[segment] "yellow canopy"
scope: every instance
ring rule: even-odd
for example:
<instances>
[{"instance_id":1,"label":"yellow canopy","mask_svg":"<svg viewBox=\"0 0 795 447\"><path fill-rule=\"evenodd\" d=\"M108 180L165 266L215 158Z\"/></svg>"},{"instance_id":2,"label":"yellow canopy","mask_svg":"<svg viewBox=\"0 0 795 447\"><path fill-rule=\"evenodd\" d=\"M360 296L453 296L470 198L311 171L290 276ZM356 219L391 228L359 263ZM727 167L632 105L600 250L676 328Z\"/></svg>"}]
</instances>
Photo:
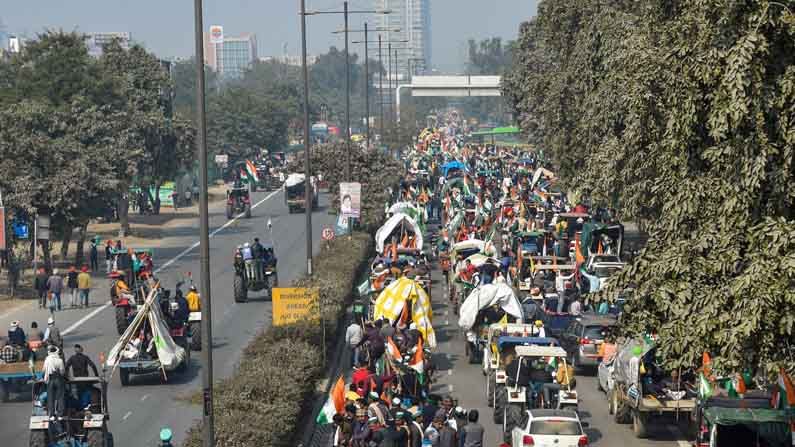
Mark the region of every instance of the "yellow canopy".
<instances>
[{"instance_id":1,"label":"yellow canopy","mask_svg":"<svg viewBox=\"0 0 795 447\"><path fill-rule=\"evenodd\" d=\"M393 325L401 315L408 300L411 306L411 317L413 322L422 335L428 346L434 348L436 344L435 334L432 324L432 312L430 299L425 291L417 282L403 276L385 288L377 298L375 305L374 319L387 318Z\"/></svg>"}]
</instances>

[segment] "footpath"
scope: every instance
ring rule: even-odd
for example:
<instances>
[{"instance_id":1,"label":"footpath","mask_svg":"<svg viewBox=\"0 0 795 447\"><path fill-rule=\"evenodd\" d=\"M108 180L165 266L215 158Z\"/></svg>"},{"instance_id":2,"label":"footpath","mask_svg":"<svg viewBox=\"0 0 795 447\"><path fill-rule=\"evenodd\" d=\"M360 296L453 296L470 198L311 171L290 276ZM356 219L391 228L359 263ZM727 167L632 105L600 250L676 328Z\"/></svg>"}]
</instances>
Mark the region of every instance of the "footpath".
<instances>
[{"instance_id":1,"label":"footpath","mask_svg":"<svg viewBox=\"0 0 795 447\"><path fill-rule=\"evenodd\" d=\"M190 207L178 208L162 208L159 215L142 215L135 213L129 213L130 233L127 237L121 238L123 246L128 247L153 249L155 268L165 259L169 259L177 248L186 246L186 240L196 240L198 229L198 205L194 204ZM62 311L55 314L56 321L62 332L67 328L63 323L83 319L85 315L97 310L108 301L110 282L107 275L104 251L104 240L118 240L119 222L111 223L93 223L88 226L87 239L98 236L103 243L99 248L98 259L98 269L90 272L92 278L88 309L82 308L70 308L69 290L65 289L61 296ZM20 284L14 298L8 296L7 276L4 270L0 276L0 329L7 327L11 321L18 321L27 334L31 322L36 321L40 329L46 327L49 311L38 307L38 297L32 287L33 273L31 269L27 269L20 280ZM66 260L60 259L61 242L53 242L53 264L64 278L69 266L73 265L76 242L71 242ZM211 202L209 206L211 216L224 213L225 185L215 185L209 188ZM89 244L88 239L84 247L85 251L84 264L89 264ZM81 266L75 266L79 272Z\"/></svg>"}]
</instances>

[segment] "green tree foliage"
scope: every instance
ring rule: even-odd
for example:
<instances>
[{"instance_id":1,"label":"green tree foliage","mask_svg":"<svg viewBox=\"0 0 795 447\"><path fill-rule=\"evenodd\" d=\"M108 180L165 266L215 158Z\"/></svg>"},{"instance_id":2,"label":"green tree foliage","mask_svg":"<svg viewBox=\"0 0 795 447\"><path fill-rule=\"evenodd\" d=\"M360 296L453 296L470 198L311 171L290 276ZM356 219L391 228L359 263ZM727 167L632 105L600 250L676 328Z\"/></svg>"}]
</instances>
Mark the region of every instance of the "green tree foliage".
<instances>
[{"instance_id":1,"label":"green tree foliage","mask_svg":"<svg viewBox=\"0 0 795 447\"><path fill-rule=\"evenodd\" d=\"M213 118L208 120L208 139L211 151L215 153L225 152L232 160L245 159L263 148L273 149L286 147L287 139L287 130L289 122L288 112L280 107L283 103L270 96L260 96L248 89L238 86L230 86L214 97L209 106L209 115Z\"/></svg>"},{"instance_id":2,"label":"green tree foliage","mask_svg":"<svg viewBox=\"0 0 795 447\"><path fill-rule=\"evenodd\" d=\"M514 42L512 40L505 43L498 36L478 42L472 38L468 42L468 59L466 65L468 75L482 75L501 76L512 67ZM460 102L460 108L464 116L477 118L481 122L489 122L500 124L504 122L507 108L503 97L475 97L471 98L463 98Z\"/></svg>"},{"instance_id":3,"label":"green tree foliage","mask_svg":"<svg viewBox=\"0 0 795 447\"><path fill-rule=\"evenodd\" d=\"M639 258L612 282L607 294L632 282L638 285L637 298L627 305L624 326L628 334L659 333L661 353L671 367L697 365L701 352L710 350L722 372L757 366L769 369L795 363L795 295L792 285L795 278L793 202L793 151L795 140L795 14L780 2L688 1L624 1L576 0L541 2L537 18L521 27L514 69L504 79L503 91L514 105L523 129L554 161L569 187L590 200L618 207L626 219L640 221L652 237Z\"/></svg>"},{"instance_id":4,"label":"green tree foliage","mask_svg":"<svg viewBox=\"0 0 795 447\"><path fill-rule=\"evenodd\" d=\"M171 68L173 80L173 86L174 100L173 105L176 114L187 119L194 120L196 107L196 84L197 82L195 57L186 60L174 62ZM218 90L217 78L216 74L210 67L205 66L206 99L210 97Z\"/></svg>"}]
</instances>

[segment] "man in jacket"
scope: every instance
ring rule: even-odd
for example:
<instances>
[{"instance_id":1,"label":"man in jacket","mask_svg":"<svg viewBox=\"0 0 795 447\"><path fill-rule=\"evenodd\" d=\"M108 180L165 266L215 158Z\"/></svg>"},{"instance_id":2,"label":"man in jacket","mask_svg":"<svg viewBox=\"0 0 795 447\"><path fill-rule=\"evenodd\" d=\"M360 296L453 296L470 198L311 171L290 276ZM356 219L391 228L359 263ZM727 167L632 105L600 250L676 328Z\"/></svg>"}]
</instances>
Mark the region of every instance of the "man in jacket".
<instances>
[{"instance_id":1,"label":"man in jacket","mask_svg":"<svg viewBox=\"0 0 795 447\"><path fill-rule=\"evenodd\" d=\"M91 286L91 277L88 271L88 267L84 265L81 269L81 272L77 276L77 285L79 293L80 301L80 306L88 308L89 302L89 294Z\"/></svg>"},{"instance_id":2,"label":"man in jacket","mask_svg":"<svg viewBox=\"0 0 795 447\"><path fill-rule=\"evenodd\" d=\"M78 301L78 286L77 281L78 273L73 265L72 265L67 273L67 279L66 284L69 290L70 303L70 307L73 308L77 307Z\"/></svg>"},{"instance_id":3,"label":"man in jacket","mask_svg":"<svg viewBox=\"0 0 795 447\"><path fill-rule=\"evenodd\" d=\"M48 413L50 420L54 420L55 416L61 416L64 408L65 384L65 368L64 363L59 354L59 349L55 346L50 346L48 350L48 354L43 366L44 374L44 380L47 384L47 397Z\"/></svg>"},{"instance_id":4,"label":"man in jacket","mask_svg":"<svg viewBox=\"0 0 795 447\"><path fill-rule=\"evenodd\" d=\"M47 287L52 296L50 304L50 311L53 312L62 310L61 305L61 296L64 286L63 282L63 278L59 274L58 269L54 269L52 275L48 278L47 283Z\"/></svg>"},{"instance_id":5,"label":"man in jacket","mask_svg":"<svg viewBox=\"0 0 795 447\"><path fill-rule=\"evenodd\" d=\"M60 349L64 348L63 347L63 339L60 332L59 328L55 325L55 321L53 317L48 317L48 326L46 330L45 330L43 342L48 345L56 346Z\"/></svg>"},{"instance_id":6,"label":"man in jacket","mask_svg":"<svg viewBox=\"0 0 795 447\"><path fill-rule=\"evenodd\" d=\"M353 321L347 328L345 338L346 344L351 350L351 365L356 367L359 363L359 357L360 349L358 346L362 339L363 333L361 326L357 321Z\"/></svg>"},{"instance_id":7,"label":"man in jacket","mask_svg":"<svg viewBox=\"0 0 795 447\"><path fill-rule=\"evenodd\" d=\"M38 293L39 301L39 307L44 309L47 305L47 288L48 276L43 268L39 268L35 276L34 283L34 287Z\"/></svg>"},{"instance_id":8,"label":"man in jacket","mask_svg":"<svg viewBox=\"0 0 795 447\"><path fill-rule=\"evenodd\" d=\"M77 344L74 347L75 353L68 359L65 365L65 370L68 375L70 369L72 370L71 377L89 377L89 367L93 370L94 376L99 376L97 368L93 361L83 353L83 349L81 345Z\"/></svg>"}]
</instances>

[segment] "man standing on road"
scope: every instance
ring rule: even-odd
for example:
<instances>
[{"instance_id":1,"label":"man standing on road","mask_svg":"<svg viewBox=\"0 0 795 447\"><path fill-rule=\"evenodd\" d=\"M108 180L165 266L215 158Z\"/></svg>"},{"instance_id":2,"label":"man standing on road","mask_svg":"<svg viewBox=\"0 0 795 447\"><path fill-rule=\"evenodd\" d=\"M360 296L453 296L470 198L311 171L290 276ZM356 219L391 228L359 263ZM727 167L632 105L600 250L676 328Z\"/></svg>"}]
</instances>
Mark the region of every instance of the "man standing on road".
<instances>
[{"instance_id":1,"label":"man standing on road","mask_svg":"<svg viewBox=\"0 0 795 447\"><path fill-rule=\"evenodd\" d=\"M52 294L50 302L50 309L51 313L62 310L61 305L61 296L63 289L63 280L59 273L58 269L54 269L52 275L48 278L47 283L47 287L50 293Z\"/></svg>"},{"instance_id":2,"label":"man standing on road","mask_svg":"<svg viewBox=\"0 0 795 447\"><path fill-rule=\"evenodd\" d=\"M73 308L77 307L78 301L78 289L77 278L78 274L76 270L75 266L70 266L69 270L67 274L67 286L69 290L70 303L70 307Z\"/></svg>"},{"instance_id":3,"label":"man standing on road","mask_svg":"<svg viewBox=\"0 0 795 447\"><path fill-rule=\"evenodd\" d=\"M48 350L48 354L43 366L44 372L44 380L47 384L47 393L48 415L51 420L55 420L56 415L60 417L64 406L65 384L65 368L64 363L59 354L59 349L55 346L50 346Z\"/></svg>"},{"instance_id":4,"label":"man standing on road","mask_svg":"<svg viewBox=\"0 0 795 447\"><path fill-rule=\"evenodd\" d=\"M106 240L105 251L106 274L110 274L112 270L113 258L112 252L113 246L112 248L112 243L109 239L107 242Z\"/></svg>"},{"instance_id":5,"label":"man standing on road","mask_svg":"<svg viewBox=\"0 0 795 447\"><path fill-rule=\"evenodd\" d=\"M484 427L478 423L479 414L476 409L471 409L468 414L468 422L461 431L462 435L460 441L462 447L483 447Z\"/></svg>"},{"instance_id":6,"label":"man standing on road","mask_svg":"<svg viewBox=\"0 0 795 447\"><path fill-rule=\"evenodd\" d=\"M362 328L357 321L353 321L346 330L345 340L347 345L351 350L351 365L356 367L359 363L359 357L360 349L358 346L361 341L363 334Z\"/></svg>"},{"instance_id":7,"label":"man standing on road","mask_svg":"<svg viewBox=\"0 0 795 447\"><path fill-rule=\"evenodd\" d=\"M39 308L45 308L47 305L47 288L48 276L44 268L39 268L36 274L34 281L34 287L38 293L39 301Z\"/></svg>"},{"instance_id":8,"label":"man standing on road","mask_svg":"<svg viewBox=\"0 0 795 447\"><path fill-rule=\"evenodd\" d=\"M580 316L582 312L582 304L579 297L577 297L574 302L571 303L570 308L570 314L573 316Z\"/></svg>"},{"instance_id":9,"label":"man standing on road","mask_svg":"<svg viewBox=\"0 0 795 447\"><path fill-rule=\"evenodd\" d=\"M92 271L98 271L98 245L99 241L98 237L96 237L90 241L90 265Z\"/></svg>"},{"instance_id":10,"label":"man standing on road","mask_svg":"<svg viewBox=\"0 0 795 447\"><path fill-rule=\"evenodd\" d=\"M79 293L80 301L80 306L83 307L88 308L89 304L89 293L91 285L91 278L88 272L88 267L84 265L81 270L77 277L77 285Z\"/></svg>"}]
</instances>

